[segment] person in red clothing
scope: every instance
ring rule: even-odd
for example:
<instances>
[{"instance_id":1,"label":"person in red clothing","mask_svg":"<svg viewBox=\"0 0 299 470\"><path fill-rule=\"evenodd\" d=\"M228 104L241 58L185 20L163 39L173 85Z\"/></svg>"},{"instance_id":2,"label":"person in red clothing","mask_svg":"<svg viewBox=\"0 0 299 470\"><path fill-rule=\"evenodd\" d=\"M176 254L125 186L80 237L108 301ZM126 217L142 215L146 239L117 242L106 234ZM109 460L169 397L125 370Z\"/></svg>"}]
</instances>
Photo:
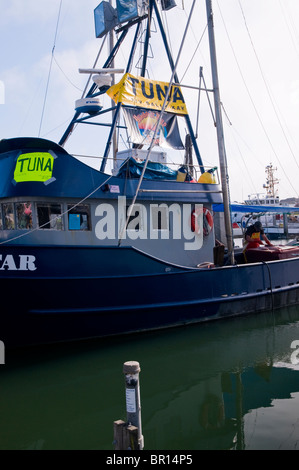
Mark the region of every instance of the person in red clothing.
<instances>
[{"instance_id":1,"label":"person in red clothing","mask_svg":"<svg viewBox=\"0 0 299 470\"><path fill-rule=\"evenodd\" d=\"M263 240L268 246L273 246L265 234L263 229L262 226L261 222L257 221L253 225L249 226L245 233L245 241L246 243L244 251L251 248L257 248L261 245L264 245Z\"/></svg>"}]
</instances>

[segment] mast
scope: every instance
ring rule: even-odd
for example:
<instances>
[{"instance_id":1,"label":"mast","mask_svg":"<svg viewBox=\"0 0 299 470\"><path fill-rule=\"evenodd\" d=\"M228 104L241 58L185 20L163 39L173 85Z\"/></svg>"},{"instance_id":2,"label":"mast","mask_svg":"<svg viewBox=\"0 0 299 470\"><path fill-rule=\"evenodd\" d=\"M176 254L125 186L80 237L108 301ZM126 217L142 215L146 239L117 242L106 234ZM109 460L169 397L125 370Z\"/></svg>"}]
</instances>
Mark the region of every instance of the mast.
<instances>
[{"instance_id":1,"label":"mast","mask_svg":"<svg viewBox=\"0 0 299 470\"><path fill-rule=\"evenodd\" d=\"M278 179L274 177L274 171L278 170L276 169L278 168L273 168L273 166L271 162L265 169L267 176L266 184L263 185L264 188L267 189L267 197L270 197L275 198L276 194L277 194L277 190L275 190L275 184L276 186L279 182L279 180Z\"/></svg>"},{"instance_id":2,"label":"mast","mask_svg":"<svg viewBox=\"0 0 299 470\"><path fill-rule=\"evenodd\" d=\"M114 131L112 142L113 148L113 159L114 167L116 162L116 157L118 149L117 138L116 132ZM111 55L115 45L114 40L114 30L112 29L109 33L109 51ZM112 87L115 83L115 78L114 74L112 74L112 79L111 85ZM111 68L114 68L115 63L114 62L114 57L111 64ZM115 115L115 111L116 110L112 111L112 119L114 119ZM114 105L114 102L111 98L111 106L113 109ZM109 0L110 5L113 6L112 4L112 0Z\"/></svg>"},{"instance_id":3,"label":"mast","mask_svg":"<svg viewBox=\"0 0 299 470\"><path fill-rule=\"evenodd\" d=\"M226 156L224 142L223 125L222 121L220 96L218 75L216 53L212 4L212 0L206 0L206 4L208 27L209 34L210 54L214 96L216 125L219 157L220 171L223 198L224 212L224 218L228 252L231 264L234 264L233 240L231 223L230 208L228 184L228 177Z\"/></svg>"}]
</instances>

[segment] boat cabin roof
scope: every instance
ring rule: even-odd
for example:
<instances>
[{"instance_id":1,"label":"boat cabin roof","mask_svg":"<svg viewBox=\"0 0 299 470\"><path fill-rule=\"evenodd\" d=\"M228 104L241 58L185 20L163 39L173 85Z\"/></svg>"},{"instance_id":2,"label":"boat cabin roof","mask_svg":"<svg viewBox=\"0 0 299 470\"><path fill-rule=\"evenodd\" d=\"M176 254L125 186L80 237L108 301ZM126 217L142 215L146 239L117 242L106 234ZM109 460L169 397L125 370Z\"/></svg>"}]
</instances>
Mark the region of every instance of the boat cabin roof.
<instances>
[{"instance_id":1,"label":"boat cabin roof","mask_svg":"<svg viewBox=\"0 0 299 470\"><path fill-rule=\"evenodd\" d=\"M1 174L0 193L0 198L25 197L89 198L115 199L122 194L129 198L133 198L136 192L139 180L138 176L133 177L123 172L115 176L106 174L83 163L71 155L62 147L54 142L45 139L35 138L15 138L0 141L0 170ZM139 199L146 200L169 201L201 203L221 203L222 199L220 188L218 184L206 184L190 182L182 182L172 179L144 179L141 185Z\"/></svg>"}]
</instances>

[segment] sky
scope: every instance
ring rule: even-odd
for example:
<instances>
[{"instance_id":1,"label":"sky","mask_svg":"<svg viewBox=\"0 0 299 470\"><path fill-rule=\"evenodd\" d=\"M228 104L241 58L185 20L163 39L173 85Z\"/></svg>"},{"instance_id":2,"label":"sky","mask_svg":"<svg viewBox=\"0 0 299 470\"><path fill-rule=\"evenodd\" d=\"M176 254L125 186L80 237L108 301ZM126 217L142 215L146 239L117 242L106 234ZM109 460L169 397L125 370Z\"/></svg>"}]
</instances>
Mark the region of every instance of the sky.
<instances>
[{"instance_id":1,"label":"sky","mask_svg":"<svg viewBox=\"0 0 299 470\"><path fill-rule=\"evenodd\" d=\"M253 193L262 193L266 178L265 167L271 163L275 169L280 198L299 197L299 25L299 0L213 0L216 47L231 201L241 202ZM100 2L96 0L0 0L1 11L0 24L0 139L24 136L38 136L58 142L74 114L75 100L80 99L88 76L79 73L78 68L91 68L103 41L95 37L94 10ZM212 88L206 22L205 0L196 0L195 8L178 67L180 83L196 87L199 83L199 67L202 66L207 89ZM198 145L205 166L219 166L216 133L206 93L201 91L198 126ZM72 154L98 157L102 154L107 130L96 126L79 125L64 146ZM177 7L162 14L175 60L181 43L192 0L176 0ZM171 74L155 24L153 24L151 43L154 57L149 61L148 72L152 79L169 81ZM191 120L196 127L198 95L196 90L183 89ZM129 46L127 42L115 65L122 68ZM104 42L98 66L102 66L107 55L108 43ZM132 72L138 76L138 59L141 47L139 42ZM100 167L100 158L88 158L86 162L96 168ZM103 107L110 107L110 97L103 96ZM125 134L122 135L120 150L125 149ZM178 157L171 154L169 159L176 162ZM183 134L186 130L184 123L180 127ZM184 158L181 151L179 159Z\"/></svg>"}]
</instances>

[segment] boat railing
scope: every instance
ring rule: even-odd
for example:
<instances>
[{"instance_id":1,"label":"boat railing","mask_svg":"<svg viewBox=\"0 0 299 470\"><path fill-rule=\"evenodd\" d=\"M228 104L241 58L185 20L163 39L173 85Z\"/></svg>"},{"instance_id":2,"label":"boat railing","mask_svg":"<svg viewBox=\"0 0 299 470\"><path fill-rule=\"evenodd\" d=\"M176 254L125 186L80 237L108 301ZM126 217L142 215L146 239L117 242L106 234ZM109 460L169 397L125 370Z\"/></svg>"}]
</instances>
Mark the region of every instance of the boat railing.
<instances>
[{"instance_id":1,"label":"boat railing","mask_svg":"<svg viewBox=\"0 0 299 470\"><path fill-rule=\"evenodd\" d=\"M166 163L157 161L152 161L152 163L160 163L163 167L168 168L177 173L176 181L181 182L185 181L186 182L211 184L220 185L220 180L219 173L217 167L210 167L206 166L204 167L197 164L187 164L170 161ZM111 157L107 159L111 164L112 169L111 171L114 176L116 176L120 167L124 162L124 160ZM77 154L71 154L76 158L86 160L100 160L100 158L96 156ZM192 192L219 192L221 191L205 190L192 190ZM136 159L137 163L142 163L142 159ZM136 179L136 177L132 177L129 173L127 177ZM165 182L170 180L165 176ZM163 181L163 177L158 178ZM159 190L159 192L164 192L163 190ZM142 190L145 191L152 191L150 190Z\"/></svg>"}]
</instances>

